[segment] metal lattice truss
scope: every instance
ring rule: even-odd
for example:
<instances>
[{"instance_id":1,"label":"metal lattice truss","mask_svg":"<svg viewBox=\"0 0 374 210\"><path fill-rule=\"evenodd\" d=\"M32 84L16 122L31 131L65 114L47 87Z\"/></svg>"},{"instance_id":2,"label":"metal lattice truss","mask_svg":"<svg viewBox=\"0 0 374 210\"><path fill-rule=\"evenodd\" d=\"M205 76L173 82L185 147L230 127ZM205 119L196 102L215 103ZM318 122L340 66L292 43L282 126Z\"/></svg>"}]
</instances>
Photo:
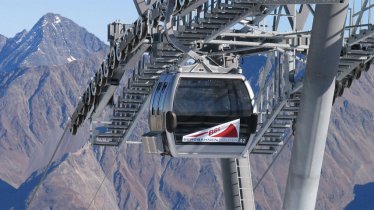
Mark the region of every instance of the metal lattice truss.
<instances>
[{"instance_id":1,"label":"metal lattice truss","mask_svg":"<svg viewBox=\"0 0 374 210\"><path fill-rule=\"evenodd\" d=\"M140 16L133 24L112 23L108 25L108 39L110 43L110 52L100 66L80 99L71 119L71 130L74 134L87 118L97 122L104 108L115 101L110 116L104 122L105 131L100 132L94 140L92 144L117 146L128 138L144 110L148 107L151 92L161 73L181 67L192 61L209 65L213 71L222 72L236 64L235 59L239 56L243 57L251 54L266 53L275 55L279 63L278 68L272 71L265 69L260 74L259 91L256 97L257 110L260 115L258 129L252 144L248 145L246 151L255 154L275 154L285 139L292 134L299 107L302 85L302 80L298 78L299 70L296 66L304 63L310 41L310 22L314 14L314 4L340 4L340 0L221 0L133 0ZM372 4L367 0L363 0L355 12L354 5L351 5L345 33L345 39L342 48L334 96L341 96L345 88L349 88L353 80L360 78L361 72L369 69L374 57L374 29L371 14ZM117 98L113 100L122 78L126 75L131 75ZM288 28L288 31L280 31L281 28Z\"/></svg>"}]
</instances>

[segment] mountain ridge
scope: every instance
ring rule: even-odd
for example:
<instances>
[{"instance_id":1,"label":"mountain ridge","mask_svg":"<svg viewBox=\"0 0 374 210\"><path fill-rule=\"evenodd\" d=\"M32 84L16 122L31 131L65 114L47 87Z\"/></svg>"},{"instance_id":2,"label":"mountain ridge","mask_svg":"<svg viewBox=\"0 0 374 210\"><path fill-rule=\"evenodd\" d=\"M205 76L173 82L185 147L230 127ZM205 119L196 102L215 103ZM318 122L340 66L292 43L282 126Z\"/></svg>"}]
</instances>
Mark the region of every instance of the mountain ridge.
<instances>
[{"instance_id":1,"label":"mountain ridge","mask_svg":"<svg viewBox=\"0 0 374 210\"><path fill-rule=\"evenodd\" d=\"M96 37L85 29L81 27L71 20L54 13L48 13L40 18L28 33L25 29L8 40L0 52L0 68L7 70L23 67L27 67L49 65L62 65L78 59L83 59L88 56L91 52L98 52L104 50L108 47Z\"/></svg>"}]
</instances>

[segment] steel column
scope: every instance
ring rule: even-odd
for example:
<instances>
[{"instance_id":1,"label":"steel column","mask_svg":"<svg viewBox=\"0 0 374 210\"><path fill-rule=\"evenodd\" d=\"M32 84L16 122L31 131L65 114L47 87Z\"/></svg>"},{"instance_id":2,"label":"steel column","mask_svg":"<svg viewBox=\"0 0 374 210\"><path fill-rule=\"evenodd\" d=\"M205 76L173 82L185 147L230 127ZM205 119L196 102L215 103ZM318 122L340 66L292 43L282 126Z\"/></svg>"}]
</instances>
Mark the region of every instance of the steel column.
<instances>
[{"instance_id":1,"label":"steel column","mask_svg":"<svg viewBox=\"0 0 374 210\"><path fill-rule=\"evenodd\" d=\"M316 5L316 14L314 20L307 66L299 114L297 120L294 146L293 146L285 195L283 209L294 210L314 209L316 201L317 194L328 128L332 106L335 84L335 76L337 72L340 52L342 45L342 38L347 8L348 8L348 1L346 0L345 3L328 5Z\"/></svg>"},{"instance_id":2,"label":"steel column","mask_svg":"<svg viewBox=\"0 0 374 210\"><path fill-rule=\"evenodd\" d=\"M221 159L221 166L223 178L223 188L225 200L225 208L228 210L255 210L253 190L249 158L229 159Z\"/></svg>"}]
</instances>

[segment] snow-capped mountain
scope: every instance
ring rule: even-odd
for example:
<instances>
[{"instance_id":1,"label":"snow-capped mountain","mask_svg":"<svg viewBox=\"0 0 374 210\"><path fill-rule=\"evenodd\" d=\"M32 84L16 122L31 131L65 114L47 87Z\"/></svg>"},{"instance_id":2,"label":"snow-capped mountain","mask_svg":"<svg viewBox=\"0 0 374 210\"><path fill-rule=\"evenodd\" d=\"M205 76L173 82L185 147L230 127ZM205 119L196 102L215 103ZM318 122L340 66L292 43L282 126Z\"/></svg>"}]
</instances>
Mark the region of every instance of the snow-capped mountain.
<instances>
[{"instance_id":1,"label":"snow-capped mountain","mask_svg":"<svg viewBox=\"0 0 374 210\"><path fill-rule=\"evenodd\" d=\"M6 170L0 170L0 178L15 188L19 187L34 171L45 165L47 161L46 157L50 156L56 143L58 137L61 133L67 120L75 105L83 87L104 56L107 50L107 46L94 36L70 20L56 14L47 14L40 19L30 32L23 31L17 34L13 38L1 39L0 44L5 42L0 53L0 108L1 112L0 119L0 166ZM77 148L81 142L70 148Z\"/></svg>"},{"instance_id":2,"label":"snow-capped mountain","mask_svg":"<svg viewBox=\"0 0 374 210\"><path fill-rule=\"evenodd\" d=\"M29 32L25 31L25 30L19 33L14 37L8 40L0 53L0 67L4 70L10 70L15 68L24 67L46 66L66 64L78 59L84 59L93 53L102 51L106 49L106 47L99 39L89 32L72 21L59 15L51 13L48 13L39 20ZM1 45L1 37L0 39L0 47Z\"/></svg>"}]
</instances>

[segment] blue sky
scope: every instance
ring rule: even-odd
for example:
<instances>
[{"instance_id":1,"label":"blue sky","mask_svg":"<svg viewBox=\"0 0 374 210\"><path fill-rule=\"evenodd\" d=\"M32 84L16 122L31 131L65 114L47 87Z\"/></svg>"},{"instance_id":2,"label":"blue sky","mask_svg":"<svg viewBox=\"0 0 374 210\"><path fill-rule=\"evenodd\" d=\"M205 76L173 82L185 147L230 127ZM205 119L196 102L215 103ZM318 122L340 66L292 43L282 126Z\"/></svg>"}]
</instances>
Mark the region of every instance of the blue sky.
<instances>
[{"instance_id":1,"label":"blue sky","mask_svg":"<svg viewBox=\"0 0 374 210\"><path fill-rule=\"evenodd\" d=\"M107 40L107 24L116 20L119 20L124 23L131 23L138 18L138 14L135 8L132 0L112 0L108 1L90 0L0 0L0 34L4 35L8 37L13 37L18 32L22 31L23 29L30 30L33 25L46 13L50 12L59 14L72 20L89 31L97 36L102 40L106 42Z\"/></svg>"}]
</instances>

